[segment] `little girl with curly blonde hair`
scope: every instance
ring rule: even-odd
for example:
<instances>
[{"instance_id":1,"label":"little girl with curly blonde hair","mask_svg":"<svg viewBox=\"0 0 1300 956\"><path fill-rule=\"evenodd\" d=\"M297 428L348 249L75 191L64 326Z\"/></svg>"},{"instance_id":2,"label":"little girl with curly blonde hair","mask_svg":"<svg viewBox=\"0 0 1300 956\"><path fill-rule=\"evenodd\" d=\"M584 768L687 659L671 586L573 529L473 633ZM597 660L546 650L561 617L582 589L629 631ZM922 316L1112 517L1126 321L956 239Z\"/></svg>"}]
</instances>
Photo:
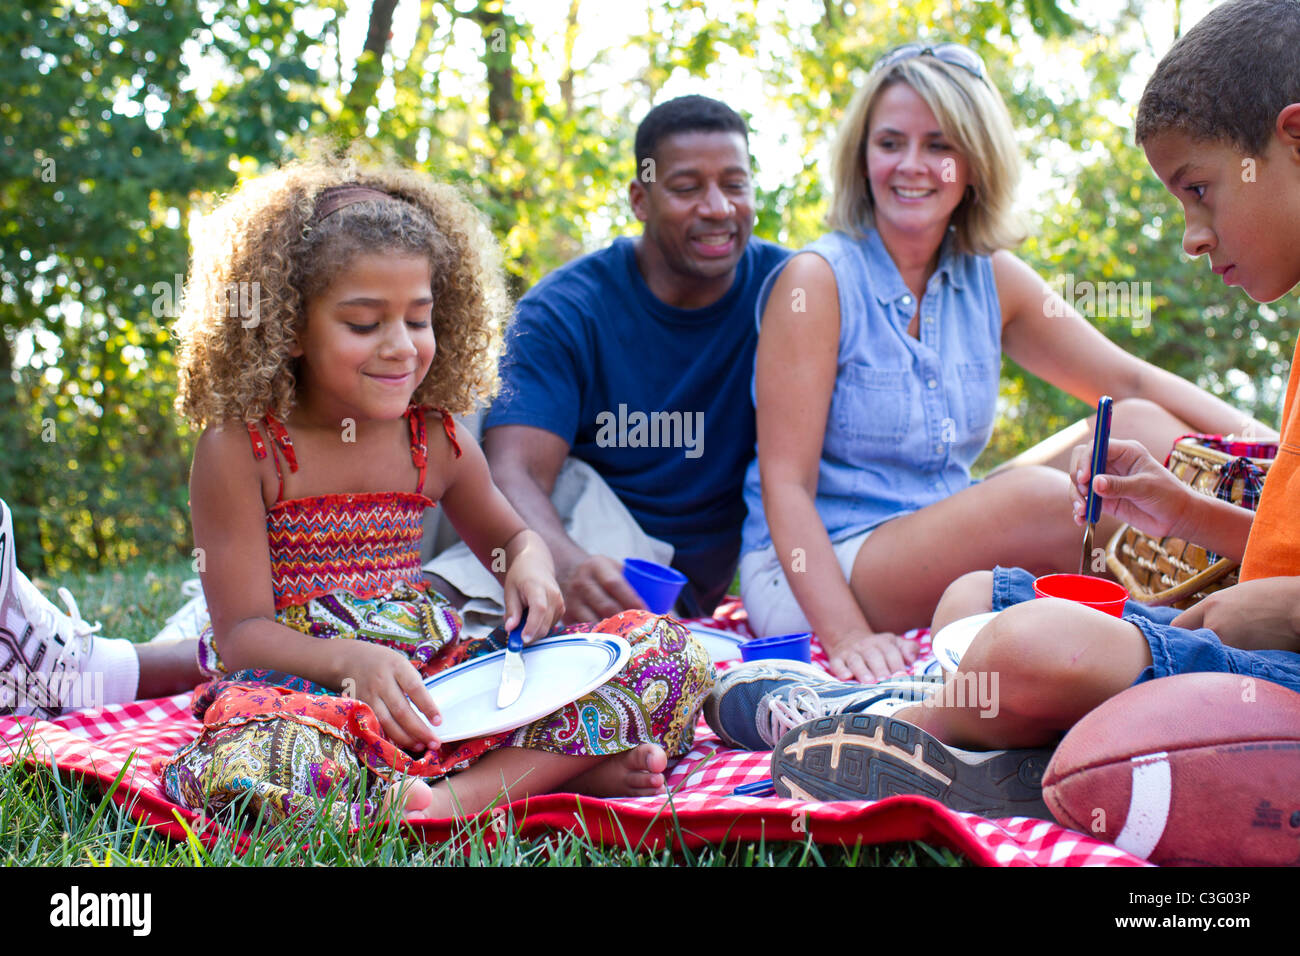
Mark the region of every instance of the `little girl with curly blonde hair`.
<instances>
[{"instance_id":1,"label":"little girl with curly blonde hair","mask_svg":"<svg viewBox=\"0 0 1300 956\"><path fill-rule=\"evenodd\" d=\"M707 654L684 627L668 618L628 611L593 628L625 637L634 650L627 667L598 690L530 725L490 737L440 745L438 706L422 681L437 672L501 646L491 640L461 641L459 614L423 578L418 557L423 511L437 503L485 566L503 551L507 629L526 617L525 642L547 634L564 611L549 552L492 483L484 457L472 437L457 433L451 414L469 412L496 389L496 360L507 303L494 244L478 214L452 189L402 167L369 165L351 155L297 163L246 183L205 224L205 240L196 250L179 332L180 411L204 430L196 445L191 480L192 519L211 622L200 641L200 664L212 680L195 691L194 714L204 722L199 738L159 765L169 798L210 814L241 807L274 822L328 806L337 824L358 823L398 799L406 816L445 818L486 808L504 792L511 799L561 788L600 796L661 794L667 758L688 750L698 709L715 676Z\"/></svg>"}]
</instances>

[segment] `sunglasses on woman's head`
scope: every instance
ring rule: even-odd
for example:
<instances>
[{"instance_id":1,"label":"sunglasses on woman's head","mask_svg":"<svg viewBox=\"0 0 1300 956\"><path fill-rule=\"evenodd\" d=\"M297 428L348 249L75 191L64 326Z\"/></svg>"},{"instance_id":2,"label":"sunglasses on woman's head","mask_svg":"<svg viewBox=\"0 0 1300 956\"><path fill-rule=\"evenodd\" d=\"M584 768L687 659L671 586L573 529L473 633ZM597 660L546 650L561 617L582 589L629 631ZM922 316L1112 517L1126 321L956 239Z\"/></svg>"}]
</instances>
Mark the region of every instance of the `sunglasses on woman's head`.
<instances>
[{"instance_id":1,"label":"sunglasses on woman's head","mask_svg":"<svg viewBox=\"0 0 1300 956\"><path fill-rule=\"evenodd\" d=\"M959 44L949 43L932 46L919 43L909 43L888 52L877 61L872 71L883 70L909 59L921 56L930 56L962 69L979 79L987 83L984 66L979 56L969 49Z\"/></svg>"}]
</instances>

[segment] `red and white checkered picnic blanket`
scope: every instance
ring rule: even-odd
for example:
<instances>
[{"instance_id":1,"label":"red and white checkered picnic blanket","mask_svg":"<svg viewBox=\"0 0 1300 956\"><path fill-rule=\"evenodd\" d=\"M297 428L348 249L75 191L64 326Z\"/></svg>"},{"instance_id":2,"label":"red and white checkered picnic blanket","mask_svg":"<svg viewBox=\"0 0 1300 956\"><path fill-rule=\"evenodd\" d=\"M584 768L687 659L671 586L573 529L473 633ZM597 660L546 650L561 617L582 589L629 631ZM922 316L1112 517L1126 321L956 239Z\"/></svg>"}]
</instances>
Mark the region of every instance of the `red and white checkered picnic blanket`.
<instances>
[{"instance_id":1,"label":"red and white checkered picnic blanket","mask_svg":"<svg viewBox=\"0 0 1300 956\"><path fill-rule=\"evenodd\" d=\"M769 777L770 752L751 753L726 749L701 718L694 748L671 769L667 782L671 796L605 800L560 793L522 800L494 809L483 830L489 840L511 828L526 838L557 829L581 831L602 845L697 847L763 839L768 842L813 840L819 844L852 846L914 840L949 848L984 866L1096 865L1145 866L1145 862L1110 845L1052 823L1026 818L995 820L953 811L926 797L899 796L879 801L808 802L774 797L733 796L734 788ZM201 725L190 713L190 693L109 707L100 711L69 713L53 721L0 717L0 764L23 759L100 782L106 789L122 773L112 798L135 819L146 821L162 833L182 840L190 831L209 841L223 834L217 826L167 799L150 764L194 739ZM745 634L745 614L738 601L732 601L704 624ZM414 831L430 842L448 839L457 825L447 820L412 823ZM928 634L916 632L923 651L917 667L930 660ZM814 641L814 664L827 659Z\"/></svg>"}]
</instances>

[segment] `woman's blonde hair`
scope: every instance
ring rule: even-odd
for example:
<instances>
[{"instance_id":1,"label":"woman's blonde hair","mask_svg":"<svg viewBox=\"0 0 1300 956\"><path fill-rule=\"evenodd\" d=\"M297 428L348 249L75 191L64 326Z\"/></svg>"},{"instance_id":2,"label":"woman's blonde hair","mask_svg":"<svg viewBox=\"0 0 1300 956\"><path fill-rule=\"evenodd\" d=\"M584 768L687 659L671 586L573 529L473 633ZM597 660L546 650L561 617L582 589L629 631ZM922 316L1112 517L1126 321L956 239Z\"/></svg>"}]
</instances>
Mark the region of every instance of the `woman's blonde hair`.
<instances>
[{"instance_id":1,"label":"woman's blonde hair","mask_svg":"<svg viewBox=\"0 0 1300 956\"><path fill-rule=\"evenodd\" d=\"M906 83L924 100L934 114L945 136L968 161L972 186L951 217L959 251L983 255L1017 246L1024 238L1023 226L1012 208L1019 175L1019 154L1010 117L1001 97L986 80L928 54L915 56L873 71L848 108L832 148L832 199L827 219L831 227L861 239L874 225L874 206L866 173L866 149L871 113L881 93L895 83Z\"/></svg>"},{"instance_id":2,"label":"woman's blonde hair","mask_svg":"<svg viewBox=\"0 0 1300 956\"><path fill-rule=\"evenodd\" d=\"M432 269L433 325L437 346L432 366L411 401L465 414L495 395L501 337L509 312L497 247L483 218L455 189L402 166L367 158L358 145L340 155L317 145L314 156L245 182L203 222L201 239L197 239L177 330L179 377L177 410L198 425L227 421L255 421L270 413L286 419L295 401L297 360L289 354L305 325L307 300L323 291L357 254L396 253L427 257ZM371 199L346 205L319 221L315 215L318 196L328 188L355 183L387 193L392 199Z\"/></svg>"}]
</instances>

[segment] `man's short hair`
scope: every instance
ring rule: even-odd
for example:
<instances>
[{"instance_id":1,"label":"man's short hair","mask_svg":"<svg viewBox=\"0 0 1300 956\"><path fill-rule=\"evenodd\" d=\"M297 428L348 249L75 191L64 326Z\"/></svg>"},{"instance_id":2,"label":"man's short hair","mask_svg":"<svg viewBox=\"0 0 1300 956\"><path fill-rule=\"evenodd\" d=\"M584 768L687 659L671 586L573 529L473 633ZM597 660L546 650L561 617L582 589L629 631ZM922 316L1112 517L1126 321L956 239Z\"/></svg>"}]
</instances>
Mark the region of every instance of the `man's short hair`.
<instances>
[{"instance_id":1,"label":"man's short hair","mask_svg":"<svg viewBox=\"0 0 1300 956\"><path fill-rule=\"evenodd\" d=\"M688 95L669 100L653 108L639 124L635 138L635 151L638 170L644 169L645 160L651 157L663 139L674 134L702 131L709 132L733 132L741 134L748 149L748 130L744 119L724 103L701 95Z\"/></svg>"},{"instance_id":2,"label":"man's short hair","mask_svg":"<svg viewBox=\"0 0 1300 956\"><path fill-rule=\"evenodd\" d=\"M1300 0L1233 0L1216 7L1179 39L1162 59L1147 84L1138 108L1135 137L1139 144L1169 130L1178 130L1195 139L1229 142L1244 153L1258 155L1265 151L1279 112L1289 104L1300 102Z\"/></svg>"}]
</instances>

